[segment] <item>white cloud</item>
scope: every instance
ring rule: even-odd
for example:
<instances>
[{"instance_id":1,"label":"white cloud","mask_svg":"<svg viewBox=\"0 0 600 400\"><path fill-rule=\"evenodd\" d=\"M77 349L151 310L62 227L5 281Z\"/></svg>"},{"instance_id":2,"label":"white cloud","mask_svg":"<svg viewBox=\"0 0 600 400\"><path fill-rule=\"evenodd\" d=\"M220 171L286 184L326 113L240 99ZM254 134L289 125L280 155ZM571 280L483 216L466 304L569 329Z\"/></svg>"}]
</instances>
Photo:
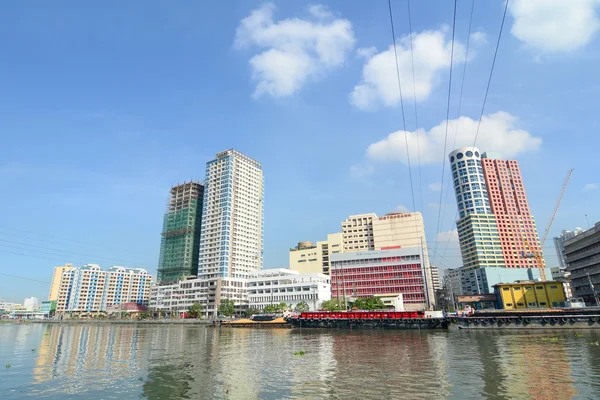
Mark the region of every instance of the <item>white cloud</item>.
<instances>
[{"instance_id":1,"label":"white cloud","mask_svg":"<svg viewBox=\"0 0 600 400\"><path fill-rule=\"evenodd\" d=\"M413 75L410 42L410 36L403 36L397 43L398 63L403 96L411 99L416 92L417 101L423 101L428 97L440 79L439 74L450 66L452 40L446 40L446 30L442 28L441 30L429 30L413 35L413 45L415 84L413 86ZM373 109L381 105L388 106L393 106L399 103L400 98L397 80L396 61L393 44L389 48L375 55L374 48L366 49L358 49L357 54L367 59L363 69L361 82L355 86L350 96L351 103L358 108L365 110ZM455 41L454 56L454 62L464 62L465 49L461 42Z\"/></svg>"},{"instance_id":2,"label":"white cloud","mask_svg":"<svg viewBox=\"0 0 600 400\"><path fill-rule=\"evenodd\" d=\"M522 153L539 149L542 143L542 138L532 136L528 131L516 127L518 118L506 112L500 111L483 117L476 146L483 151L501 153L506 157L514 157ZM419 150L421 164L428 164L442 162L448 155L443 153L445 133L445 121L442 122L428 131L422 129L407 132L408 147L411 157L416 157ZM390 134L384 139L370 145L367 149L367 158L373 161L400 161L406 164L407 156L405 137L405 131L397 131ZM478 121L463 116L458 119L449 121L448 132L449 132L448 143L454 143L452 132L457 132L455 148L450 148L451 144L447 146L446 153L463 146L473 146ZM459 129L455 130L458 122Z\"/></svg>"},{"instance_id":3,"label":"white cloud","mask_svg":"<svg viewBox=\"0 0 600 400\"><path fill-rule=\"evenodd\" d=\"M598 185L594 183L589 183L585 185L584 188L585 191L597 189L598 187Z\"/></svg>"},{"instance_id":4,"label":"white cloud","mask_svg":"<svg viewBox=\"0 0 600 400\"><path fill-rule=\"evenodd\" d=\"M408 208L406 206L402 205L399 205L395 207L394 212L401 212L406 213L410 212Z\"/></svg>"},{"instance_id":5,"label":"white cloud","mask_svg":"<svg viewBox=\"0 0 600 400\"><path fill-rule=\"evenodd\" d=\"M275 97L285 97L294 94L310 79L316 79L332 69L342 66L355 41L351 22L345 19L335 19L325 6L319 5L308 6L311 20L305 20L296 18L277 21L273 20L274 4L268 3L256 9L247 17L242 20L236 32L235 45L238 49L255 47L261 50L249 60L253 73L253 78L257 83L253 96L257 98L265 94Z\"/></svg>"},{"instance_id":6,"label":"white cloud","mask_svg":"<svg viewBox=\"0 0 600 400\"><path fill-rule=\"evenodd\" d=\"M319 4L317 5L310 5L308 8L309 13L312 15L316 18L321 19L325 19L329 18L334 16L333 15L326 6Z\"/></svg>"},{"instance_id":7,"label":"white cloud","mask_svg":"<svg viewBox=\"0 0 600 400\"><path fill-rule=\"evenodd\" d=\"M439 192L441 189L441 182L433 182L435 183L430 183L428 186L431 191L435 191Z\"/></svg>"},{"instance_id":8,"label":"white cloud","mask_svg":"<svg viewBox=\"0 0 600 400\"><path fill-rule=\"evenodd\" d=\"M595 8L600 4L600 0L513 0L509 8L514 20L511 32L515 37L523 42L529 47L543 53L563 52L578 49L589 43L600 27L600 22Z\"/></svg>"},{"instance_id":9,"label":"white cloud","mask_svg":"<svg viewBox=\"0 0 600 400\"><path fill-rule=\"evenodd\" d=\"M439 232L436 237L436 242L443 243L449 242L450 243L458 243L458 234L456 229L454 229L449 231L443 232Z\"/></svg>"},{"instance_id":10,"label":"white cloud","mask_svg":"<svg viewBox=\"0 0 600 400\"><path fill-rule=\"evenodd\" d=\"M487 35L482 31L475 31L477 32L473 32L470 36L470 42L476 46L481 46L487 44Z\"/></svg>"},{"instance_id":11,"label":"white cloud","mask_svg":"<svg viewBox=\"0 0 600 400\"><path fill-rule=\"evenodd\" d=\"M366 48L358 48L356 51L357 56L360 57L368 59L372 58L377 52L377 48L373 46Z\"/></svg>"}]
</instances>

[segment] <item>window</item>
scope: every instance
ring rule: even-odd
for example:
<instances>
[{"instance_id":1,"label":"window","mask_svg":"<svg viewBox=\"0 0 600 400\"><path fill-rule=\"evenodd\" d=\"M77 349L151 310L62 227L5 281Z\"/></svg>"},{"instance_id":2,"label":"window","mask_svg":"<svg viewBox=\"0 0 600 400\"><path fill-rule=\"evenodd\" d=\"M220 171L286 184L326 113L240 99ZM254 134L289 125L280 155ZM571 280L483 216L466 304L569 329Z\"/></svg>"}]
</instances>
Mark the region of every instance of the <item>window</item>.
<instances>
[{"instance_id":1,"label":"window","mask_svg":"<svg viewBox=\"0 0 600 400\"><path fill-rule=\"evenodd\" d=\"M456 156L456 158L460 160L461 159L463 158L463 153L461 153L459 152Z\"/></svg>"},{"instance_id":2,"label":"window","mask_svg":"<svg viewBox=\"0 0 600 400\"><path fill-rule=\"evenodd\" d=\"M511 303L506 303L507 308L508 307L512 307L514 305Z\"/></svg>"},{"instance_id":3,"label":"window","mask_svg":"<svg viewBox=\"0 0 600 400\"><path fill-rule=\"evenodd\" d=\"M467 151L466 154L467 157L471 157L473 156L473 152L471 151Z\"/></svg>"},{"instance_id":4,"label":"window","mask_svg":"<svg viewBox=\"0 0 600 400\"><path fill-rule=\"evenodd\" d=\"M503 290L504 291L508 291L511 290L507 287L504 287Z\"/></svg>"}]
</instances>

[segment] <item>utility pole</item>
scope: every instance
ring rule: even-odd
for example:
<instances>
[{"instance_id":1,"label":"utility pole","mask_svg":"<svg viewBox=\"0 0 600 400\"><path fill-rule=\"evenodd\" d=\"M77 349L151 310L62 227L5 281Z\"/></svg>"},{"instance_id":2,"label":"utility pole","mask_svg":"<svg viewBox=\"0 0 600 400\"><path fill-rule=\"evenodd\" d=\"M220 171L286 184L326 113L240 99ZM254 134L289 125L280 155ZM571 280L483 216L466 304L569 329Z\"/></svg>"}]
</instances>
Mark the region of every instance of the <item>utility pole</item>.
<instances>
[{"instance_id":1,"label":"utility pole","mask_svg":"<svg viewBox=\"0 0 600 400\"><path fill-rule=\"evenodd\" d=\"M587 273L587 275L590 287L593 293L595 301L597 307L600 306L600 302L598 294L596 291L595 287L593 284L589 273Z\"/></svg>"}]
</instances>

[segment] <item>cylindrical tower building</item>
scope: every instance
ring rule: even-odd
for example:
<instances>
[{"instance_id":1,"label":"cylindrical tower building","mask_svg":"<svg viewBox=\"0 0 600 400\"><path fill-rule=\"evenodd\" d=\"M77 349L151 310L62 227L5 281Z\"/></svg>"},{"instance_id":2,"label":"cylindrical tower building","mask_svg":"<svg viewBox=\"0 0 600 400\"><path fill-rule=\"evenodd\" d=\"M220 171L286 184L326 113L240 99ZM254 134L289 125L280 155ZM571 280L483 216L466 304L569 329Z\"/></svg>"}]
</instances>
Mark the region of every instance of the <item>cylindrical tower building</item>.
<instances>
[{"instance_id":1,"label":"cylindrical tower building","mask_svg":"<svg viewBox=\"0 0 600 400\"><path fill-rule=\"evenodd\" d=\"M450 153L449 156L456 199L460 218L464 217L471 214L491 214L491 209L488 197L488 194L481 162L481 155L479 149L474 147L462 147Z\"/></svg>"}]
</instances>

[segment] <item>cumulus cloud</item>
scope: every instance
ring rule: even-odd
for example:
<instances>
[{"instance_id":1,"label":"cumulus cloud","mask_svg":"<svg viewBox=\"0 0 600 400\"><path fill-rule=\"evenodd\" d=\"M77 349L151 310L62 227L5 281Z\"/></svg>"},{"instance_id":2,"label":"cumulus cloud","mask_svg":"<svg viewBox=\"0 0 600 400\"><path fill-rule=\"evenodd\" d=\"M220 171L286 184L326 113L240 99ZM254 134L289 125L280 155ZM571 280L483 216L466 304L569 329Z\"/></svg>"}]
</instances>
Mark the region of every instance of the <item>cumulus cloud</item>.
<instances>
[{"instance_id":1,"label":"cumulus cloud","mask_svg":"<svg viewBox=\"0 0 600 400\"><path fill-rule=\"evenodd\" d=\"M435 183L430 183L428 186L431 191L435 191L439 192L441 189L441 182L433 182Z\"/></svg>"},{"instance_id":2,"label":"cumulus cloud","mask_svg":"<svg viewBox=\"0 0 600 400\"><path fill-rule=\"evenodd\" d=\"M506 112L500 111L483 117L476 146L483 151L502 153L506 157L515 157L525 152L538 150L543 142L541 138L532 136L529 132L517 127L518 118ZM428 164L442 162L442 157L446 160L447 154L443 154L446 122L442 122L428 131L422 129L406 132L409 152L411 157L416 157L419 150L421 164ZM389 134L386 138L372 144L367 149L367 158L373 161L400 161L407 164L407 150L404 131L400 130ZM449 134L448 143L454 143L452 132L457 132L455 148L473 145L478 121L465 116L449 121L448 130ZM450 153L454 149L447 146L446 153ZM459 123L458 130L455 125Z\"/></svg>"},{"instance_id":3,"label":"cumulus cloud","mask_svg":"<svg viewBox=\"0 0 600 400\"><path fill-rule=\"evenodd\" d=\"M418 102L426 99L440 80L440 72L450 67L452 39L446 39L447 30L443 28L439 30L429 30L413 35L413 47L415 82L413 86L413 78L410 39L408 35L401 37L397 43L398 63L403 96L412 98L415 93ZM355 86L350 95L350 102L359 109L367 110L374 109L380 106L393 106L399 103L400 99L397 80L396 61L393 44L378 54L375 48L359 49L356 54L367 59L363 69L361 82ZM454 62L464 62L465 54L465 47L459 42L455 40L454 53ZM477 35L476 45L481 43L485 36Z\"/></svg>"},{"instance_id":4,"label":"cumulus cloud","mask_svg":"<svg viewBox=\"0 0 600 400\"><path fill-rule=\"evenodd\" d=\"M236 32L235 45L237 49L250 48L261 49L249 61L253 74L253 78L257 83L253 96L257 98L264 95L280 98L292 95L311 79L316 79L332 69L342 66L355 43L354 35L350 21L334 17L324 5L310 5L308 11L311 19L285 19L276 22L273 17L275 6L270 2L256 9L247 17L242 20Z\"/></svg>"},{"instance_id":5,"label":"cumulus cloud","mask_svg":"<svg viewBox=\"0 0 600 400\"><path fill-rule=\"evenodd\" d=\"M597 189L598 187L598 185L594 183L589 183L585 185L584 188L585 191Z\"/></svg>"},{"instance_id":6,"label":"cumulus cloud","mask_svg":"<svg viewBox=\"0 0 600 400\"><path fill-rule=\"evenodd\" d=\"M580 48L588 44L600 27L600 23L597 13L597 8L600 4L600 0L512 0L509 9L514 19L511 34L530 47L542 53L552 53L570 51Z\"/></svg>"}]
</instances>

